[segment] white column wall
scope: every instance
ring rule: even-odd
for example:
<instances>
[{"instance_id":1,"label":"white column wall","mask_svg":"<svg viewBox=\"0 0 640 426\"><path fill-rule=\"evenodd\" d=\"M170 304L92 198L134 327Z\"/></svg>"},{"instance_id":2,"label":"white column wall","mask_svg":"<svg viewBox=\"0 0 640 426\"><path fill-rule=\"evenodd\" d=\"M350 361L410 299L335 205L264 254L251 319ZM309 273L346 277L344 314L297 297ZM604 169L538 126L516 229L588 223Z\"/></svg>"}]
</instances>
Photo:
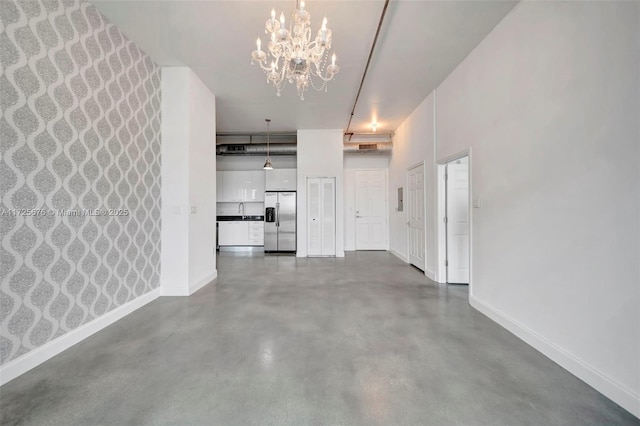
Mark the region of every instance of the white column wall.
<instances>
[{"instance_id":1,"label":"white column wall","mask_svg":"<svg viewBox=\"0 0 640 426\"><path fill-rule=\"evenodd\" d=\"M188 96L189 76L182 68L162 68L161 73L161 211L161 290L163 294L177 294L187 285L189 278L189 232L189 158L188 145L184 142L189 140L189 109L185 107L189 100Z\"/></svg>"},{"instance_id":2,"label":"white column wall","mask_svg":"<svg viewBox=\"0 0 640 426\"><path fill-rule=\"evenodd\" d=\"M189 295L209 282L217 276L215 261L216 187L215 140L215 97L188 67L164 67L162 72L162 216L161 291L163 295Z\"/></svg>"},{"instance_id":3,"label":"white column wall","mask_svg":"<svg viewBox=\"0 0 640 426\"><path fill-rule=\"evenodd\" d=\"M422 161L425 165L425 189L426 205L425 216L426 222L425 273L430 279L435 279L437 269L436 236L436 206L435 202L436 180L436 169L434 161L434 95L430 94L397 130L393 140L394 145L389 167L390 201L389 206L390 230L390 251L404 261L408 261L407 223L408 219L408 169ZM400 212L396 211L397 203L397 190L400 187L404 188L404 211Z\"/></svg>"},{"instance_id":4,"label":"white column wall","mask_svg":"<svg viewBox=\"0 0 640 426\"><path fill-rule=\"evenodd\" d=\"M216 122L215 97L196 75L190 72L189 108L190 120L189 159L189 195L191 210L189 225L189 295L216 278L216 257L215 253L216 240Z\"/></svg>"},{"instance_id":5,"label":"white column wall","mask_svg":"<svg viewBox=\"0 0 640 426\"><path fill-rule=\"evenodd\" d=\"M427 160L432 163L471 148L472 196L481 206L472 210L472 239L471 304L635 415L640 416L640 127L640 4L632 2L520 2L440 86L436 94L436 157ZM409 159L427 157L425 143L430 137L428 98L397 131L390 168L391 190L403 183ZM402 231L391 247L404 255L405 235ZM428 205L435 205L435 194L427 192ZM398 231L403 224L399 217L390 227ZM428 237L428 247L434 242Z\"/></svg>"},{"instance_id":6,"label":"white column wall","mask_svg":"<svg viewBox=\"0 0 640 426\"><path fill-rule=\"evenodd\" d=\"M307 177L336 177L336 257L344 257L344 207L343 184L343 133L342 129L317 130L298 130L297 143L297 257L307 257L306 200L306 185Z\"/></svg>"}]
</instances>

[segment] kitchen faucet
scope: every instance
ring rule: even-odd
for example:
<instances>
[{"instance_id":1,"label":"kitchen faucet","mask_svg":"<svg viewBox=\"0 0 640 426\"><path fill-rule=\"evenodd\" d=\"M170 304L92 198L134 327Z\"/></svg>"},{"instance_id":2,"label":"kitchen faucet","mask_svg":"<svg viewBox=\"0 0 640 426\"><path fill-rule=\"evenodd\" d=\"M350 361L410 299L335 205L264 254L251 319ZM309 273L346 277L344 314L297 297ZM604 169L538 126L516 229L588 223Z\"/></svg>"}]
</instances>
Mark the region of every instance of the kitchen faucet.
<instances>
[{"instance_id":1,"label":"kitchen faucet","mask_svg":"<svg viewBox=\"0 0 640 426\"><path fill-rule=\"evenodd\" d=\"M240 202L238 208L238 213L242 215L243 219L244 218L245 212L245 206L244 202Z\"/></svg>"}]
</instances>

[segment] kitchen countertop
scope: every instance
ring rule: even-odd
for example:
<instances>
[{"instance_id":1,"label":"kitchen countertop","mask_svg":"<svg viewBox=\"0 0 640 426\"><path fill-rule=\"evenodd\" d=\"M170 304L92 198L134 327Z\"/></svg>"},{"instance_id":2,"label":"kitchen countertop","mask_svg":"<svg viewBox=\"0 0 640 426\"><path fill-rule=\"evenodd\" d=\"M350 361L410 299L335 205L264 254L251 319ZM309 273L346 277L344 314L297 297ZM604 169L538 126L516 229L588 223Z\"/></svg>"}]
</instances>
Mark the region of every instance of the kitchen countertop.
<instances>
[{"instance_id":1,"label":"kitchen countertop","mask_svg":"<svg viewBox=\"0 0 640 426\"><path fill-rule=\"evenodd\" d=\"M221 222L222 221L264 221L264 216L252 215L235 215L231 216L217 216L217 221Z\"/></svg>"}]
</instances>

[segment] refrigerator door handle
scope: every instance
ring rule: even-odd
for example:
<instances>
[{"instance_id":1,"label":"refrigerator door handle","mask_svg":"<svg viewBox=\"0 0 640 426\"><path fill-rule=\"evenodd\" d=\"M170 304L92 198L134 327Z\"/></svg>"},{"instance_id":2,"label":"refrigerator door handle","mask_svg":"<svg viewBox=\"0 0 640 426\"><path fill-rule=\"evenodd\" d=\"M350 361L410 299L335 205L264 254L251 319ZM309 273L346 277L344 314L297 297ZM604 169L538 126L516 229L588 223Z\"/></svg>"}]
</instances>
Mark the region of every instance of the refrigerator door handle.
<instances>
[{"instance_id":1,"label":"refrigerator door handle","mask_svg":"<svg viewBox=\"0 0 640 426\"><path fill-rule=\"evenodd\" d=\"M278 227L280 226L279 215L279 210L280 204L278 201L276 204L276 227Z\"/></svg>"}]
</instances>

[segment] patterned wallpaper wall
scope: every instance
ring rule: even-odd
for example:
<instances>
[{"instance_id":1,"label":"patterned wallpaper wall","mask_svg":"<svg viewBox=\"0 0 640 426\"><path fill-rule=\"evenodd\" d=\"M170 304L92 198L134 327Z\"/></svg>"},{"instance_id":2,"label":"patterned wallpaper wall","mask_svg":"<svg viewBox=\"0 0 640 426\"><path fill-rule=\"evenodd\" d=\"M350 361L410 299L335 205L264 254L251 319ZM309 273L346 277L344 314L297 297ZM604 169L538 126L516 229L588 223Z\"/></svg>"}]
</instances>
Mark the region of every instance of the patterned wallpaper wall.
<instances>
[{"instance_id":1,"label":"patterned wallpaper wall","mask_svg":"<svg viewBox=\"0 0 640 426\"><path fill-rule=\"evenodd\" d=\"M160 68L89 3L77 0L0 0L0 109L0 230L2 241L0 256L0 312L1 318L0 363L4 364L158 287L160 264Z\"/></svg>"}]
</instances>

